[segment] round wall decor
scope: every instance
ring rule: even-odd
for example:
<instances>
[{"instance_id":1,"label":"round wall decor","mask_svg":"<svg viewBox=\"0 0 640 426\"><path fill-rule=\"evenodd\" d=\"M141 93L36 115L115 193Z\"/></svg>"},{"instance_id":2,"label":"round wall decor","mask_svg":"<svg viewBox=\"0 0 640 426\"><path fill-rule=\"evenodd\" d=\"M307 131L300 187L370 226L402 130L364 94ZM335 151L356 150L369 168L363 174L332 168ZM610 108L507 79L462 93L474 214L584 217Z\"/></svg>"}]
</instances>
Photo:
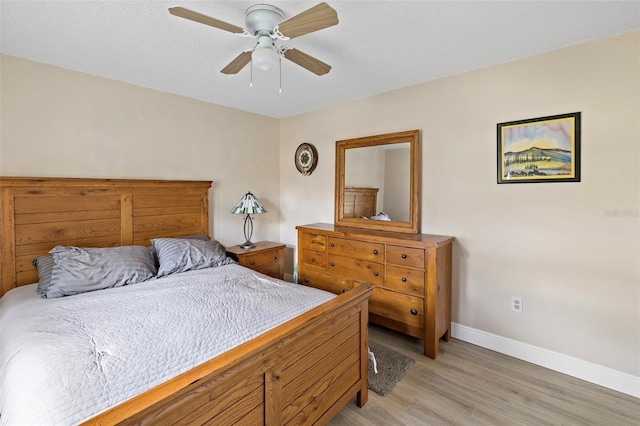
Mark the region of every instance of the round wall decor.
<instances>
[{"instance_id":1,"label":"round wall decor","mask_svg":"<svg viewBox=\"0 0 640 426\"><path fill-rule=\"evenodd\" d=\"M318 159L318 155L316 150L314 146L308 143L301 143L296 150L294 160L296 167L301 174L306 175L310 175L316 167Z\"/></svg>"}]
</instances>

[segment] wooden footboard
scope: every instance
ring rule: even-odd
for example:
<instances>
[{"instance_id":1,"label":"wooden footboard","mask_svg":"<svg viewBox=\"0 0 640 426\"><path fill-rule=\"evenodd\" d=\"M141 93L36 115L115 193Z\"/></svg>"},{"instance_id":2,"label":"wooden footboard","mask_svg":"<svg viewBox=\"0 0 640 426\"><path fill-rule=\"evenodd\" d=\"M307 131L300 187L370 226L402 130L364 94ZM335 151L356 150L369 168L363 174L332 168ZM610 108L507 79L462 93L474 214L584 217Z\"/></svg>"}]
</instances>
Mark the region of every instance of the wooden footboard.
<instances>
[{"instance_id":1,"label":"wooden footboard","mask_svg":"<svg viewBox=\"0 0 640 426\"><path fill-rule=\"evenodd\" d=\"M263 335L107 411L85 423L98 425L117 424L151 424L278 425L325 424L356 395L358 406L363 406L368 400L367 366L367 334L368 300L372 293L372 286L362 285L268 332Z\"/></svg>"}]
</instances>

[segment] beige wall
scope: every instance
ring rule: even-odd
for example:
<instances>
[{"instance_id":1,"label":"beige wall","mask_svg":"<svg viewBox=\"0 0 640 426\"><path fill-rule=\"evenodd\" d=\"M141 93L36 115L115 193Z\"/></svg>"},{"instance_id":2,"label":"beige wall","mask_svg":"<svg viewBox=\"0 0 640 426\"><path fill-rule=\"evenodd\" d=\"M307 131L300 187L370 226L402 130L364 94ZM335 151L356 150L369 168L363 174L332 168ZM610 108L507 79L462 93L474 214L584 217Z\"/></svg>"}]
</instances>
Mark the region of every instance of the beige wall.
<instances>
[{"instance_id":1,"label":"beige wall","mask_svg":"<svg viewBox=\"0 0 640 426\"><path fill-rule=\"evenodd\" d=\"M419 128L422 136L422 232L455 236L453 276L453 320L460 324L568 355L637 376L640 372L640 230L638 214L640 186L640 32L596 41L375 96L284 119L280 122L282 241L296 246L296 224L333 221L335 140ZM496 184L496 123L564 113L582 111L582 183ZM301 142L314 143L319 153L318 167L310 177L299 175L290 158ZM510 296L523 296L524 314L510 312Z\"/></svg>"},{"instance_id":2,"label":"beige wall","mask_svg":"<svg viewBox=\"0 0 640 426\"><path fill-rule=\"evenodd\" d=\"M228 213L247 191L251 190L265 206L269 213L255 216L254 240L279 238L279 183L278 120L72 71L1 55L1 102L0 175L180 179L213 181L210 199L213 235L224 244L231 245L244 242L242 217Z\"/></svg>"}]
</instances>

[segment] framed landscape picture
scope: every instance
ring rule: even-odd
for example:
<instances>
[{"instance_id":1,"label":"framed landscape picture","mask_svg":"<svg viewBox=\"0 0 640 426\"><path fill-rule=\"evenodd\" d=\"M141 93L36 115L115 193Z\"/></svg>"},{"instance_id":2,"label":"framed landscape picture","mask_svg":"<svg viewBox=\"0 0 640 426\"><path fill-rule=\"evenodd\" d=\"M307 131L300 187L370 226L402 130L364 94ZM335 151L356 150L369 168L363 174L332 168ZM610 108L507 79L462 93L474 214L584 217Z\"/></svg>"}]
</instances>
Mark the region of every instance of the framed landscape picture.
<instances>
[{"instance_id":1,"label":"framed landscape picture","mask_svg":"<svg viewBox=\"0 0 640 426\"><path fill-rule=\"evenodd\" d=\"M580 182L580 112L565 114L501 123L497 124L497 183L572 182Z\"/></svg>"}]
</instances>

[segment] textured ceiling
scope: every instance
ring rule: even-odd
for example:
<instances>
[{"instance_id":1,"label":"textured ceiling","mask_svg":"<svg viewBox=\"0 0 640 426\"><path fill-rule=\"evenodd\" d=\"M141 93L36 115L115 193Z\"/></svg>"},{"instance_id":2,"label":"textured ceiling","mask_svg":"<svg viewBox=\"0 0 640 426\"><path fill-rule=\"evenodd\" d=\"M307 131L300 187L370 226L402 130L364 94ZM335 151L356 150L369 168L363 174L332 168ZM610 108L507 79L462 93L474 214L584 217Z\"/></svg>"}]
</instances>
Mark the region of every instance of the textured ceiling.
<instances>
[{"instance_id":1,"label":"textured ceiling","mask_svg":"<svg viewBox=\"0 0 640 426\"><path fill-rule=\"evenodd\" d=\"M286 60L282 66L282 93L278 93L279 75L277 70L268 72L253 70L253 87L249 88L250 66L235 75L223 75L219 71L242 51L253 47L254 40L170 15L167 8L181 6L245 28L245 10L256 1L28 1L1 0L0 5L0 50L6 54L278 118L284 117L375 94L640 28L640 2L636 1L336 1L327 1L337 11L340 23L335 26L285 42L333 66L331 73L320 77ZM290 17L315 5L320 1L271 1Z\"/></svg>"}]
</instances>

